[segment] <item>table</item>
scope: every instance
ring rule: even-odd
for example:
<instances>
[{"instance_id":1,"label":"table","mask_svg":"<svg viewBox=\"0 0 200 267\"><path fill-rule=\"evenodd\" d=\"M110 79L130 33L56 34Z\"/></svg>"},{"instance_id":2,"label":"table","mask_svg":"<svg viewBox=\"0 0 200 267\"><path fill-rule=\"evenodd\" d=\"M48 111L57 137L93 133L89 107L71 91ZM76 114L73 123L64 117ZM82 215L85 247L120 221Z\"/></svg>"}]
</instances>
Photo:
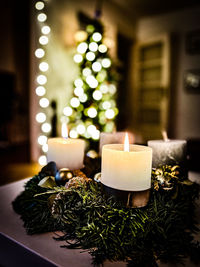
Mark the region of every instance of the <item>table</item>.
<instances>
[{"instance_id":1,"label":"table","mask_svg":"<svg viewBox=\"0 0 200 267\"><path fill-rule=\"evenodd\" d=\"M71 250L59 247L66 242L56 242L52 237L56 234L52 233L36 234L31 236L26 234L25 228L23 226L23 222L20 218L20 216L13 211L11 203L20 192L23 191L23 184L31 178L28 178L23 180L2 186L0 188L0 232L4 234L0 237L1 244L5 238L11 243L10 246L11 248L8 254L10 256L7 261L7 265L5 264L3 265L1 261L5 260L6 256L1 247L0 252L0 265L5 267L18 266L22 267L27 266L24 262L30 257L31 262L33 258L37 261L39 256L40 262L37 267L43 266L81 267L85 267L92 266L91 262L92 258L88 253L77 249ZM126 266L126 264L122 262L111 262L107 261L104 266L106 267L110 267L114 266L118 267ZM200 174L196 173L190 173L190 179L194 181L198 181L200 184ZM23 253L16 255L16 246L20 246L21 250ZM164 267L173 265L168 265L159 263L159 266ZM187 267L192 266L196 266L187 261ZM21 261L20 265L13 264L18 260ZM200 214L198 220L200 224ZM26 255L26 259L23 255L27 254ZM7 239L11 237L11 240ZM22 255L20 258L19 255ZM200 239L200 235L198 238Z\"/></svg>"}]
</instances>

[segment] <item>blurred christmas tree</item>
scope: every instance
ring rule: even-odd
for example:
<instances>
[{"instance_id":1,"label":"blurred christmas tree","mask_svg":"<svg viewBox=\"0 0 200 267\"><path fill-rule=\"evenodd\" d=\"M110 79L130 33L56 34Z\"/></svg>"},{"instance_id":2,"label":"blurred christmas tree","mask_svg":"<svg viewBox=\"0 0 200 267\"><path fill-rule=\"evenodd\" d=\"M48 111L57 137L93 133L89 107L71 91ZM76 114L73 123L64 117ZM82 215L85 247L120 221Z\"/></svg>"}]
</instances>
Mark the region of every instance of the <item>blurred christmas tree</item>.
<instances>
[{"instance_id":1,"label":"blurred christmas tree","mask_svg":"<svg viewBox=\"0 0 200 267\"><path fill-rule=\"evenodd\" d=\"M100 132L112 132L115 128L115 119L118 113L115 100L116 90L116 74L111 60L108 54L108 48L104 42L103 35L103 28L100 23L94 24L86 26L86 31L79 31L76 36L78 40L77 47L77 52L74 56L74 61L79 64L80 70L79 76L74 82L74 87L73 96L70 101L69 105L64 108L64 115L67 116L67 120L69 132L69 136L72 138L80 137L88 140L88 149L98 149L98 141L100 136Z\"/></svg>"}]
</instances>

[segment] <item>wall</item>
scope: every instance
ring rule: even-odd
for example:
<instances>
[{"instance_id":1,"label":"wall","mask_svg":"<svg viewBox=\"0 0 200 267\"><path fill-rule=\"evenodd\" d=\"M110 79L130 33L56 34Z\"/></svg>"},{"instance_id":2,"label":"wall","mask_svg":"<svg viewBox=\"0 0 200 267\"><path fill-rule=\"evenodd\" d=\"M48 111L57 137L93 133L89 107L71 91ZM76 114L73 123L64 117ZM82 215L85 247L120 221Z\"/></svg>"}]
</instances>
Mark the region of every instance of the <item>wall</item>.
<instances>
[{"instance_id":1,"label":"wall","mask_svg":"<svg viewBox=\"0 0 200 267\"><path fill-rule=\"evenodd\" d=\"M90 17L94 17L95 5L96 1L88 0L83 1L77 0L76 1L70 0L68 1L61 0L57 1L48 1L46 12L48 17L47 23L51 28L50 40L48 45L46 47L46 60L49 64L50 67L47 76L48 81L46 86L47 90L46 96L51 100L56 99L58 106L58 110L59 120L61 120L63 109L70 99L72 92L72 84L78 73L78 68L73 61L73 56L76 50L76 45L74 39L75 34L80 28L77 18L77 14L79 11L83 12ZM102 22L105 28L105 36L109 39L111 44L110 51L113 58L116 54L116 44L117 30L130 37L134 36L135 25L132 18L129 17L107 0L103 4ZM38 63L34 57L34 52L38 45L37 41L39 35L38 26L36 22L36 13L34 9L34 1L32 1L32 14L31 23L32 27L31 50L31 102L32 104L30 112L31 119L30 123L31 131L31 154L32 160L36 161L38 157L39 153L37 142L37 137L39 134L39 127L35 120L35 116L39 109L37 96L35 95L36 81L36 76L38 69ZM47 111L49 118L51 115L50 107Z\"/></svg>"},{"instance_id":2,"label":"wall","mask_svg":"<svg viewBox=\"0 0 200 267\"><path fill-rule=\"evenodd\" d=\"M1 97L1 105L6 104L4 105L10 106L11 115L8 119L5 114L1 113L1 118L5 117L5 123L2 127L6 129L6 140L10 146L21 143L27 143L28 147L29 137L29 129L28 125L29 113L28 111L29 107L29 92L28 88L29 82L29 43L29 3L25 0L19 2L10 0L1 0L0 21L0 34L1 38L0 47L0 70L1 74L8 73L13 81L13 87L9 89L9 81L4 84L1 80L0 89L10 91L10 95L9 100L4 99L4 97Z\"/></svg>"},{"instance_id":3,"label":"wall","mask_svg":"<svg viewBox=\"0 0 200 267\"><path fill-rule=\"evenodd\" d=\"M188 93L185 91L183 82L184 72L191 69L200 69L200 54L193 55L187 54L185 50L185 38L187 33L200 28L200 7L196 8L187 9L180 11L162 15L151 17L146 17L139 20L137 25L136 36L137 40L142 41L166 32L175 36L177 41L171 49L175 49L175 53L173 53L172 62L172 66L176 65L177 72L174 68L171 69L172 77L172 103L174 103L174 107L172 106L173 111L170 119L173 123L169 124L174 129L170 131L175 138L200 138L200 94L196 94ZM173 100L175 97L175 103Z\"/></svg>"}]
</instances>

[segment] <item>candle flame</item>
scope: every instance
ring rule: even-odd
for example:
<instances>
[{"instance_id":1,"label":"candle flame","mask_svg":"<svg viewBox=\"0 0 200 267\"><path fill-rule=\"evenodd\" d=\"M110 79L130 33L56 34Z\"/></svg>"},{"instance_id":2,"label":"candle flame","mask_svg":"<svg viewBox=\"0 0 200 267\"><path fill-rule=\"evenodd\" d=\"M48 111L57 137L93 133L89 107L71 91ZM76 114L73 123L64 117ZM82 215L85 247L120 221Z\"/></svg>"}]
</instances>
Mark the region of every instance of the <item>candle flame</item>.
<instances>
[{"instance_id":1,"label":"candle flame","mask_svg":"<svg viewBox=\"0 0 200 267\"><path fill-rule=\"evenodd\" d=\"M164 129L162 132L163 139L165 142L169 141L167 134L167 133Z\"/></svg>"},{"instance_id":2,"label":"candle flame","mask_svg":"<svg viewBox=\"0 0 200 267\"><path fill-rule=\"evenodd\" d=\"M62 131L62 137L64 138L68 138L68 129L66 123L62 123L62 128L61 133Z\"/></svg>"},{"instance_id":3,"label":"candle flame","mask_svg":"<svg viewBox=\"0 0 200 267\"><path fill-rule=\"evenodd\" d=\"M130 152L129 151L129 140L128 133L125 134L124 145L124 151Z\"/></svg>"}]
</instances>

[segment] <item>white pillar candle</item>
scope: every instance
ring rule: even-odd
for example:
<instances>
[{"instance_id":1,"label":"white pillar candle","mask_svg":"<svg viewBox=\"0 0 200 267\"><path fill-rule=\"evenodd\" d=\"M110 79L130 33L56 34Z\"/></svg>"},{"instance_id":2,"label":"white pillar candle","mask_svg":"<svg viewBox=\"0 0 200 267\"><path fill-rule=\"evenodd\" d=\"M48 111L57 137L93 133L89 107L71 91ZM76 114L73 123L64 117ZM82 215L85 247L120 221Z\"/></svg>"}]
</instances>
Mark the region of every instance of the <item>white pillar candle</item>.
<instances>
[{"instance_id":1,"label":"white pillar candle","mask_svg":"<svg viewBox=\"0 0 200 267\"><path fill-rule=\"evenodd\" d=\"M186 165L186 147L187 143L186 140L173 140L168 139L164 140L152 140L148 141L148 146L152 148L153 152L153 156L152 165L155 169L161 165L178 165L182 166Z\"/></svg>"},{"instance_id":2,"label":"white pillar candle","mask_svg":"<svg viewBox=\"0 0 200 267\"><path fill-rule=\"evenodd\" d=\"M148 147L139 145L129 145L129 151L124 151L124 144L111 144L109 145L104 145L102 151L102 165L101 182L105 185L112 188L120 190L129 191L141 191L149 189L151 186L151 176L152 154L152 149Z\"/></svg>"},{"instance_id":3,"label":"white pillar candle","mask_svg":"<svg viewBox=\"0 0 200 267\"><path fill-rule=\"evenodd\" d=\"M66 136L65 137L51 138L48 139L48 147L47 158L48 162L53 161L55 162L58 168L58 169L63 168L69 168L70 170L74 170L83 168L84 152L85 147L85 143L84 140L78 139L67 138L67 129L65 124L63 124L62 127L62 136Z\"/></svg>"},{"instance_id":4,"label":"white pillar candle","mask_svg":"<svg viewBox=\"0 0 200 267\"><path fill-rule=\"evenodd\" d=\"M51 138L49 139L48 140L48 147L47 158L48 162L53 161L55 161L56 165L57 165L58 169L63 168L69 168L70 170L74 170L83 168L84 150L84 141L80 139L62 138Z\"/></svg>"},{"instance_id":5,"label":"white pillar candle","mask_svg":"<svg viewBox=\"0 0 200 267\"><path fill-rule=\"evenodd\" d=\"M127 132L116 132L110 133L102 132L100 135L100 139L99 152L100 156L102 153L102 147L107 144L122 144L124 142L125 134ZM134 141L134 137L132 133L128 133L129 137L130 144L131 143L135 142Z\"/></svg>"}]
</instances>

